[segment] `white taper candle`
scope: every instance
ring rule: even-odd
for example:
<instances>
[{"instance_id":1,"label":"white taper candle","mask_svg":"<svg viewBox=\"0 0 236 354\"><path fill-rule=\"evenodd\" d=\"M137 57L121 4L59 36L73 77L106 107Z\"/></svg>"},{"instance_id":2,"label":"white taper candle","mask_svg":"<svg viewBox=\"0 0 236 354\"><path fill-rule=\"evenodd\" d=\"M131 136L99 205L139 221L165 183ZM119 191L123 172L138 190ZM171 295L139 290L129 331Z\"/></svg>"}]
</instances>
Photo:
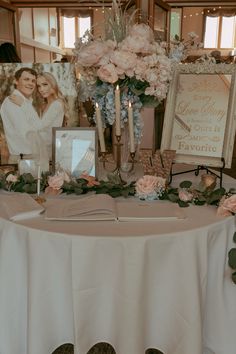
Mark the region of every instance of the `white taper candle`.
<instances>
[{"instance_id":1,"label":"white taper candle","mask_svg":"<svg viewBox=\"0 0 236 354\"><path fill-rule=\"evenodd\" d=\"M128 116L129 128L130 144L130 152L133 153L135 152L135 147L134 136L134 132L133 115L133 109L131 103L132 102L129 102L128 111Z\"/></svg>"},{"instance_id":2,"label":"white taper candle","mask_svg":"<svg viewBox=\"0 0 236 354\"><path fill-rule=\"evenodd\" d=\"M96 122L98 133L99 140L100 144L100 148L101 152L105 152L106 150L105 146L105 142L104 138L102 122L101 115L101 111L97 103L96 104Z\"/></svg>"},{"instance_id":3,"label":"white taper candle","mask_svg":"<svg viewBox=\"0 0 236 354\"><path fill-rule=\"evenodd\" d=\"M119 136L121 135L121 110L120 105L121 107L120 100L120 92L119 85L116 86L115 95L115 123L116 121L115 129L116 135Z\"/></svg>"},{"instance_id":4,"label":"white taper candle","mask_svg":"<svg viewBox=\"0 0 236 354\"><path fill-rule=\"evenodd\" d=\"M37 178L37 194L39 197L40 193L40 189L41 175L41 169L40 165L38 165Z\"/></svg>"}]
</instances>

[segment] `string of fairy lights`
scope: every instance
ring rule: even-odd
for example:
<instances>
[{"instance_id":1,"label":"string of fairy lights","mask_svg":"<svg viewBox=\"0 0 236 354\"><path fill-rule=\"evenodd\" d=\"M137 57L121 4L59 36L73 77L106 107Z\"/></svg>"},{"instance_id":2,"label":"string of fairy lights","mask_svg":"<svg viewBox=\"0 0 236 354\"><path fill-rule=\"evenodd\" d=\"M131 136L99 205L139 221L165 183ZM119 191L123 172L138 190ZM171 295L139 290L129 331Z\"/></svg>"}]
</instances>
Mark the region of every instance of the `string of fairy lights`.
<instances>
[{"instance_id":1,"label":"string of fairy lights","mask_svg":"<svg viewBox=\"0 0 236 354\"><path fill-rule=\"evenodd\" d=\"M184 14L183 17L184 19L191 18L194 16L204 15L204 11L196 11L198 12L188 14ZM93 10L97 12L98 11L101 9L102 14L103 13L105 12L105 8L104 6L101 8L95 8L91 6L90 5L89 10ZM215 11L222 8L222 6L218 6L217 8L215 7L210 10L205 11L209 13L211 11L212 13L212 10ZM175 7L177 8L172 8L173 13L176 10L181 10L184 8L180 7ZM180 15L177 13L175 13L175 16L171 19L180 18ZM108 10L111 10L111 7L109 7Z\"/></svg>"},{"instance_id":2,"label":"string of fairy lights","mask_svg":"<svg viewBox=\"0 0 236 354\"><path fill-rule=\"evenodd\" d=\"M208 13L209 13L213 11L217 11L218 9L222 9L222 6L217 6L219 7L216 7L209 9L204 12L202 9L202 11L198 11L194 13L184 14L183 17L184 19L191 18L195 16L205 15L203 14ZM182 16L178 13L176 11L174 17L172 12L172 14L171 18L174 20L176 17L179 18ZM183 11L181 10L184 8L177 7L176 8L172 8L172 10L173 12L177 10Z\"/></svg>"}]
</instances>

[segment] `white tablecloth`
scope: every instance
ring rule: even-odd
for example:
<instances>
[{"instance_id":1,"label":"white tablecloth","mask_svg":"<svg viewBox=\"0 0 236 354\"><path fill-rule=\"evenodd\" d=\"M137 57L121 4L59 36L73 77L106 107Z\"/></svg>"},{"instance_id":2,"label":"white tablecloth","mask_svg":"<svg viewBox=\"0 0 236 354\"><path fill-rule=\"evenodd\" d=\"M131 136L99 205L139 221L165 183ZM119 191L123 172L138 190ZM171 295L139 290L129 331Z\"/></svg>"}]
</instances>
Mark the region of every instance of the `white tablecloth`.
<instances>
[{"instance_id":1,"label":"white tablecloth","mask_svg":"<svg viewBox=\"0 0 236 354\"><path fill-rule=\"evenodd\" d=\"M48 354L61 344L68 342L75 343L75 354L85 354L96 342L108 342L113 346L117 354L144 354L147 348L156 348L167 354L235 354L236 294L236 287L231 281L231 272L227 264L227 253L233 244L232 239L236 226L234 217L223 218L217 217L215 207L193 206L185 209L187 216L186 220L132 223L108 222L63 222L47 221L42 217L16 223L0 218L0 354Z\"/></svg>"}]
</instances>

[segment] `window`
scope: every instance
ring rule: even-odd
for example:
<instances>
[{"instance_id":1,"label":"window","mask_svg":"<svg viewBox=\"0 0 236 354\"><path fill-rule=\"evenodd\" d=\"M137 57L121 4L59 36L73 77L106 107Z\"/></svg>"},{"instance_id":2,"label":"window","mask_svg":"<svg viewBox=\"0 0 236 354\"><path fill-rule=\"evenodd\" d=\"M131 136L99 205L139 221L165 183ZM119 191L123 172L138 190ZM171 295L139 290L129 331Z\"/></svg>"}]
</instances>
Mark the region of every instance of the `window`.
<instances>
[{"instance_id":1,"label":"window","mask_svg":"<svg viewBox=\"0 0 236 354\"><path fill-rule=\"evenodd\" d=\"M213 48L217 49L230 48L234 48L236 45L236 37L235 33L236 27L236 14L234 10L230 11L222 10L223 11L206 10L205 13L205 25L204 44L204 48Z\"/></svg>"},{"instance_id":2,"label":"window","mask_svg":"<svg viewBox=\"0 0 236 354\"><path fill-rule=\"evenodd\" d=\"M81 11L70 9L72 10L66 9L62 9L61 14L62 40L62 44L63 48L74 48L74 44L77 38L82 37L85 33L87 30L91 30L92 15L88 12L84 13Z\"/></svg>"}]
</instances>

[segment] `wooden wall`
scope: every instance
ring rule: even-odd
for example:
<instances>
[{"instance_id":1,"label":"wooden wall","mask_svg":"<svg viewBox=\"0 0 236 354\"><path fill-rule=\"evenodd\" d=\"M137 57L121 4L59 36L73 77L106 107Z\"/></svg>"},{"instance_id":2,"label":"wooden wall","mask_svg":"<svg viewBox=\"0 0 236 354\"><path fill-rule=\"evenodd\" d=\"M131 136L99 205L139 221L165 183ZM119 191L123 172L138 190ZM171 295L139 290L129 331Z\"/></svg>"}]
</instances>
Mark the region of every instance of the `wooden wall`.
<instances>
[{"instance_id":1,"label":"wooden wall","mask_svg":"<svg viewBox=\"0 0 236 354\"><path fill-rule=\"evenodd\" d=\"M20 20L19 22L20 30L21 52L22 62L38 62L43 63L52 62L56 59L60 59L65 52L59 48L58 43L59 33L58 35L57 13L56 8L21 8L19 10Z\"/></svg>"},{"instance_id":2,"label":"wooden wall","mask_svg":"<svg viewBox=\"0 0 236 354\"><path fill-rule=\"evenodd\" d=\"M204 7L183 7L182 22L182 36L185 40L189 39L188 34L190 32L195 32L199 37L199 41L203 43L204 29L204 17L202 13L204 9ZM205 53L209 53L214 49L202 49L200 50L195 50L190 52L189 54L192 55L201 55ZM224 56L228 56L229 55L229 51L230 50L226 49L225 50L221 50L221 54Z\"/></svg>"},{"instance_id":3,"label":"wooden wall","mask_svg":"<svg viewBox=\"0 0 236 354\"><path fill-rule=\"evenodd\" d=\"M0 42L13 42L14 44L14 36L12 23L13 21L13 13L3 8L0 8Z\"/></svg>"}]
</instances>

